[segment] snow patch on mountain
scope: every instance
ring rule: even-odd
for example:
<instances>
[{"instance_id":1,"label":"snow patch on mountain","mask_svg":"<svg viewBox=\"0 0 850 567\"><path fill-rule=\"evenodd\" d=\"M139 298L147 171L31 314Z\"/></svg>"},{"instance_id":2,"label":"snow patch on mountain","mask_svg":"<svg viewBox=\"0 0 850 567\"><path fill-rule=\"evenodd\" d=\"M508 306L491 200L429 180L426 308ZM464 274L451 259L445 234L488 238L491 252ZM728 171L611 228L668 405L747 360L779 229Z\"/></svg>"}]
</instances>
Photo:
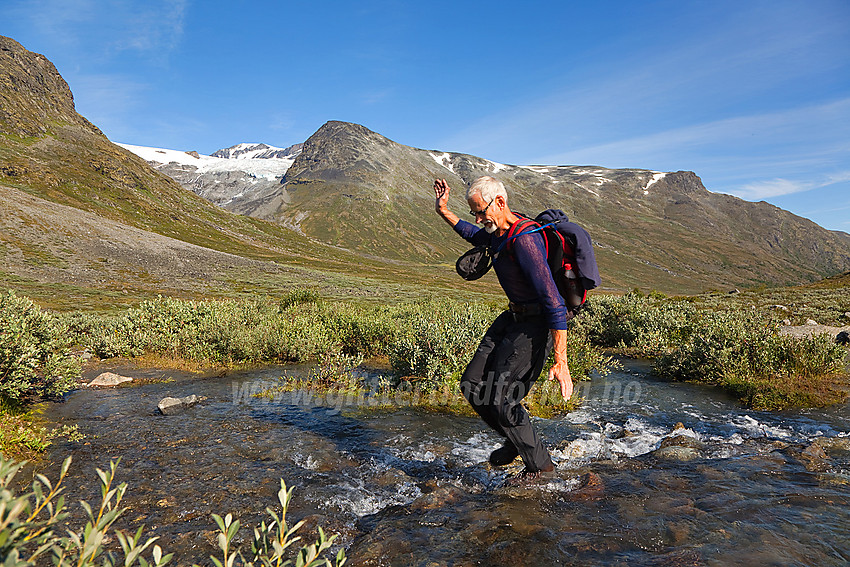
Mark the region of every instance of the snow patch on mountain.
<instances>
[{"instance_id":1,"label":"snow patch on mountain","mask_svg":"<svg viewBox=\"0 0 850 567\"><path fill-rule=\"evenodd\" d=\"M455 173L453 165L451 159L451 154L447 153L437 154L429 152L429 154L435 162L444 167L453 173Z\"/></svg>"},{"instance_id":2,"label":"snow patch on mountain","mask_svg":"<svg viewBox=\"0 0 850 567\"><path fill-rule=\"evenodd\" d=\"M662 172L654 172L652 177L644 188L643 194L648 196L649 192L649 188L656 183L666 176L666 173Z\"/></svg>"},{"instance_id":3,"label":"snow patch on mountain","mask_svg":"<svg viewBox=\"0 0 850 567\"><path fill-rule=\"evenodd\" d=\"M303 144L297 144L284 149L271 146L261 143L241 143L234 146L216 151L210 157L214 157L232 159L273 159L277 158L286 159L294 159L300 152Z\"/></svg>"},{"instance_id":4,"label":"snow patch on mountain","mask_svg":"<svg viewBox=\"0 0 850 567\"><path fill-rule=\"evenodd\" d=\"M498 173L501 171L509 169L509 166L496 162L489 160L485 160L489 165L488 170L494 173Z\"/></svg>"},{"instance_id":5,"label":"snow patch on mountain","mask_svg":"<svg viewBox=\"0 0 850 567\"><path fill-rule=\"evenodd\" d=\"M215 153L229 152L234 157L219 157L203 155L196 152L188 152L177 150L154 148L119 143L119 145L149 162L155 162L161 164L175 164L194 167L198 174L211 173L221 173L235 171L243 172L256 178L272 180L282 177L293 163L296 156L300 152L300 148L293 154L289 152L289 157L266 157L261 154L265 154L285 151L280 148L275 148L262 144L239 144L225 150L220 150Z\"/></svg>"}]
</instances>

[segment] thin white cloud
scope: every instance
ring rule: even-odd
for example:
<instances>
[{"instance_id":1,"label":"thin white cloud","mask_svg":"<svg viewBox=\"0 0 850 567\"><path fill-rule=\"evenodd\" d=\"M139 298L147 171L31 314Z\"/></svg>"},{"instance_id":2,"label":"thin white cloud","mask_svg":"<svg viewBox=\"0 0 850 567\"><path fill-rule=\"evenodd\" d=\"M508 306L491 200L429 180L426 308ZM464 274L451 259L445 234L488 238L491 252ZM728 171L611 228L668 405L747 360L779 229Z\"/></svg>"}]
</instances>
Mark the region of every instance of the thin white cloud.
<instances>
[{"instance_id":1,"label":"thin white cloud","mask_svg":"<svg viewBox=\"0 0 850 567\"><path fill-rule=\"evenodd\" d=\"M731 193L735 195L747 200L754 201L766 199L773 197L808 191L818 186L810 182L803 182L784 179L776 179L754 182L745 185L738 190Z\"/></svg>"},{"instance_id":2,"label":"thin white cloud","mask_svg":"<svg viewBox=\"0 0 850 567\"><path fill-rule=\"evenodd\" d=\"M360 96L362 103L366 105L383 104L387 99L393 95L395 89L389 88L380 89L365 91Z\"/></svg>"},{"instance_id":3,"label":"thin white cloud","mask_svg":"<svg viewBox=\"0 0 850 567\"><path fill-rule=\"evenodd\" d=\"M0 13L20 21L25 21L37 31L46 40L66 49L78 49L81 57L109 58L114 53L130 50L145 54L154 61L161 62L181 42L190 0L152 0L145 2L129 0L23 0L8 4Z\"/></svg>"},{"instance_id":4,"label":"thin white cloud","mask_svg":"<svg viewBox=\"0 0 850 567\"><path fill-rule=\"evenodd\" d=\"M826 187L839 183L850 181L850 170L829 175L819 180L808 180L804 181L779 178L748 183L736 190L731 191L732 194L751 201L767 199L774 197L809 191Z\"/></svg>"},{"instance_id":5,"label":"thin white cloud","mask_svg":"<svg viewBox=\"0 0 850 567\"><path fill-rule=\"evenodd\" d=\"M290 112L273 112L269 118L268 128L272 130L281 131L287 131L292 129L296 123Z\"/></svg>"},{"instance_id":6,"label":"thin white cloud","mask_svg":"<svg viewBox=\"0 0 850 567\"><path fill-rule=\"evenodd\" d=\"M121 75L102 74L98 75L75 75L69 83L75 98L77 111L99 127L107 136L125 139L127 124L131 115L139 110L144 103L145 94L150 89L147 85L135 81L130 77Z\"/></svg>"},{"instance_id":7,"label":"thin white cloud","mask_svg":"<svg viewBox=\"0 0 850 567\"><path fill-rule=\"evenodd\" d=\"M845 155L848 148L845 124L850 124L850 97L835 102L777 112L730 118L661 131L649 134L543 156L537 161L548 164L569 164L596 163L621 167L664 167L655 164L680 160L683 167L693 167L693 159L721 160L728 158L734 161L738 153L745 148L750 165L762 164L765 169L809 161L814 157L818 161Z\"/></svg>"},{"instance_id":8,"label":"thin white cloud","mask_svg":"<svg viewBox=\"0 0 850 567\"><path fill-rule=\"evenodd\" d=\"M22 21L26 21L43 35L59 43L75 43L77 35L68 33L68 29L86 22L94 21L97 16L97 0L19 0L9 3L4 10L9 17Z\"/></svg>"},{"instance_id":9,"label":"thin white cloud","mask_svg":"<svg viewBox=\"0 0 850 567\"><path fill-rule=\"evenodd\" d=\"M671 126L688 127L712 117L732 117L744 108L781 109L781 94L789 84L804 84L813 75L842 73L848 49L823 49L824 45L846 45L846 24L815 9L800 10L797 19L773 18L761 8L742 6L734 18L720 26L707 26L674 44L652 41L639 45L604 65L571 69L559 79L551 79L542 85L547 88L560 79L561 85L557 90L535 94L529 90L522 103L504 107L486 116L473 116L470 123L432 146L452 151L463 151L514 163L518 158L524 163L552 163L553 148L560 148L559 155L570 155L566 150L603 146L619 139L635 137L638 132L670 130ZM593 158L592 162L604 165L606 161ZM699 144L698 140L688 140L688 144Z\"/></svg>"},{"instance_id":10,"label":"thin white cloud","mask_svg":"<svg viewBox=\"0 0 850 567\"><path fill-rule=\"evenodd\" d=\"M179 45L183 35L184 23L188 7L188 0L164 0L156 3L140 3L128 2L124 8L124 12L116 27L123 31L117 35L112 44L116 49L137 50L143 52L162 53L171 51Z\"/></svg>"}]
</instances>

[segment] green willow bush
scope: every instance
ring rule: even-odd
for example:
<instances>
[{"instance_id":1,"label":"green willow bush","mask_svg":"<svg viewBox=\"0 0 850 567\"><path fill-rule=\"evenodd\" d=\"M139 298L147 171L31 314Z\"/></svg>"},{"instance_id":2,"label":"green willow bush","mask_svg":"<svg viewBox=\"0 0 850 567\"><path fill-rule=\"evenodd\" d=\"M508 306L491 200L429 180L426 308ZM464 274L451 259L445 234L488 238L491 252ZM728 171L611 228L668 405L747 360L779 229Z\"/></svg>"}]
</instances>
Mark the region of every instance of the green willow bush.
<instances>
[{"instance_id":1,"label":"green willow bush","mask_svg":"<svg viewBox=\"0 0 850 567\"><path fill-rule=\"evenodd\" d=\"M61 395L74 387L80 374L79 362L69 351L66 336L53 315L42 310L29 299L18 297L10 291L0 296L0 398L6 403L13 404L23 402L29 398Z\"/></svg>"},{"instance_id":2,"label":"green willow bush","mask_svg":"<svg viewBox=\"0 0 850 567\"><path fill-rule=\"evenodd\" d=\"M594 297L579 324L586 329L588 340L600 346L620 349L626 353L655 359L654 368L660 376L677 380L702 382L721 386L752 407L771 409L793 406L816 406L837 402L844 397L839 383L845 372L847 351L827 336L797 338L780 334L775 317L770 313L751 309L731 308L700 309L690 301L679 301L631 293L620 297L612 296Z\"/></svg>"},{"instance_id":3,"label":"green willow bush","mask_svg":"<svg viewBox=\"0 0 850 567\"><path fill-rule=\"evenodd\" d=\"M588 340L595 345L608 348L616 348L633 355L645 357L654 357L674 346L693 331L697 312L693 306L687 303L676 302L656 297L648 297L633 292L622 296L614 296L604 295L591 297L575 323L584 329Z\"/></svg>"},{"instance_id":4,"label":"green willow bush","mask_svg":"<svg viewBox=\"0 0 850 567\"><path fill-rule=\"evenodd\" d=\"M394 315L400 328L395 341L389 345L387 354L394 373L399 376L413 376L423 379L421 384L426 390L439 386L445 381L459 378L459 373L472 356L485 330L498 314L497 310L491 307L443 299L420 302L397 309Z\"/></svg>"},{"instance_id":5,"label":"green willow bush","mask_svg":"<svg viewBox=\"0 0 850 567\"><path fill-rule=\"evenodd\" d=\"M102 320L99 324L77 314L67 316L66 324L69 331L102 358L121 356L135 357L147 353L195 361L218 363L275 363L316 361L324 357L340 355L387 359L397 377L413 377L416 385L426 391L454 383L473 353L484 331L501 310L494 305L472 303L442 298L382 306L341 302L333 303L320 300L314 294L293 290L278 301L266 299L251 301L188 301L162 297L144 302L121 317ZM586 376L594 366L603 367L607 360L583 339L572 341L571 361L576 379Z\"/></svg>"},{"instance_id":6,"label":"green willow bush","mask_svg":"<svg viewBox=\"0 0 850 567\"><path fill-rule=\"evenodd\" d=\"M680 345L657 358L655 368L659 374L673 379L698 381L721 386L750 406L760 409L778 409L791 406L818 406L840 401L845 395L830 378L839 378L845 371L847 351L830 337L823 335L799 338L780 334L774 324L766 323L763 317L745 311L741 312L717 312L705 316L698 332L693 333Z\"/></svg>"},{"instance_id":7,"label":"green willow bush","mask_svg":"<svg viewBox=\"0 0 850 567\"><path fill-rule=\"evenodd\" d=\"M117 462L113 461L108 472L97 469L101 485L102 501L98 509L84 501L80 502L88 517L85 527L74 529L64 524L67 516L62 484L71 465L71 457L67 458L62 465L59 478L55 484L40 473L21 495L14 493L15 478L23 464L0 457L0 567L30 567L42 564L48 559L57 567L108 567L119 566L162 567L171 561L173 554L165 554L156 543L157 537L142 538L143 529L128 533L114 528L114 523L128 510L120 505L127 488L125 483L114 487ZM305 522L287 525L286 516L293 490L282 481L278 495L280 509L265 508L270 520L254 528L249 551L233 547L233 540L240 528L240 522L229 514L224 517L213 514L213 519L218 527L217 542L222 557L210 556L212 563L218 567L252 566L342 567L346 561L344 550L340 549L333 561L324 556L338 536L328 537L320 527L317 541L300 547L291 547L301 538L295 535ZM107 549L107 541L116 538L120 548Z\"/></svg>"},{"instance_id":8,"label":"green willow bush","mask_svg":"<svg viewBox=\"0 0 850 567\"><path fill-rule=\"evenodd\" d=\"M311 362L339 355L387 359L396 377L426 392L455 384L486 328L502 309L494 304L465 302L440 297L382 306L321 300L315 292L295 289L278 299L195 301L160 298L143 302L120 317L95 321L75 313L63 319L70 336L78 337L100 357L137 356L148 353L200 362L223 363L264 363ZM569 331L569 360L574 379L582 379L595 369L604 374L613 364L601 349L616 349L625 354L655 359L658 374L674 379L700 381L723 386L751 404L778 405L777 399L768 400L764 383L784 379L788 389L809 387L801 381L832 379L842 372L845 351L829 342L810 338L792 339L779 335L774 314L752 309L725 307L702 308L693 301L630 293L623 296L593 295ZM753 379L761 382L758 388L751 387Z\"/></svg>"},{"instance_id":9,"label":"green willow bush","mask_svg":"<svg viewBox=\"0 0 850 567\"><path fill-rule=\"evenodd\" d=\"M160 297L154 300L145 301L122 317L106 320L101 325L93 327L86 344L101 358L120 356L133 357L148 353L189 360L219 363L299 362L312 360L334 348L334 342L325 327L317 320L323 308L319 303L290 303L285 306L268 300L258 301L191 301Z\"/></svg>"}]
</instances>

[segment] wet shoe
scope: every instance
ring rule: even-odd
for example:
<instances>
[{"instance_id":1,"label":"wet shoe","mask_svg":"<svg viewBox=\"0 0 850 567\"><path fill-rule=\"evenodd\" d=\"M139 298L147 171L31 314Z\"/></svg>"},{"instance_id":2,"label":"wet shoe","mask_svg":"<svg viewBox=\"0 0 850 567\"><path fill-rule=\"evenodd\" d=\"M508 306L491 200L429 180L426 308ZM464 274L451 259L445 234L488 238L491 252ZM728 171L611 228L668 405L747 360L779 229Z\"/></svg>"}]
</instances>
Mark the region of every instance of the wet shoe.
<instances>
[{"instance_id":1,"label":"wet shoe","mask_svg":"<svg viewBox=\"0 0 850 567\"><path fill-rule=\"evenodd\" d=\"M518 474L506 480L505 486L512 487L519 487L535 483L541 481L545 481L553 477L554 477L554 465L552 468L544 470L537 470L533 471L526 467Z\"/></svg>"},{"instance_id":2,"label":"wet shoe","mask_svg":"<svg viewBox=\"0 0 850 567\"><path fill-rule=\"evenodd\" d=\"M518 451L512 443L506 441L505 445L495 450L490 454L489 459L490 464L494 466L504 466L509 464L515 460L518 455Z\"/></svg>"}]
</instances>

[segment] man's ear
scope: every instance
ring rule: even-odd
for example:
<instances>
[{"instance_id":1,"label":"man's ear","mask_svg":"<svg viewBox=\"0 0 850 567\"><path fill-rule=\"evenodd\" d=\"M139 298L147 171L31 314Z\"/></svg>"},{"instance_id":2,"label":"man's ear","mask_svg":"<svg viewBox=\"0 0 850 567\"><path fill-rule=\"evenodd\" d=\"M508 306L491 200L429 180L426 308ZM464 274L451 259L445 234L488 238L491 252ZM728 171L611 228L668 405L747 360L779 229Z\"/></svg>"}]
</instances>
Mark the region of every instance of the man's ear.
<instances>
[{"instance_id":1,"label":"man's ear","mask_svg":"<svg viewBox=\"0 0 850 567\"><path fill-rule=\"evenodd\" d=\"M494 200L499 209L504 209L506 205L506 199L501 195L497 195Z\"/></svg>"}]
</instances>

